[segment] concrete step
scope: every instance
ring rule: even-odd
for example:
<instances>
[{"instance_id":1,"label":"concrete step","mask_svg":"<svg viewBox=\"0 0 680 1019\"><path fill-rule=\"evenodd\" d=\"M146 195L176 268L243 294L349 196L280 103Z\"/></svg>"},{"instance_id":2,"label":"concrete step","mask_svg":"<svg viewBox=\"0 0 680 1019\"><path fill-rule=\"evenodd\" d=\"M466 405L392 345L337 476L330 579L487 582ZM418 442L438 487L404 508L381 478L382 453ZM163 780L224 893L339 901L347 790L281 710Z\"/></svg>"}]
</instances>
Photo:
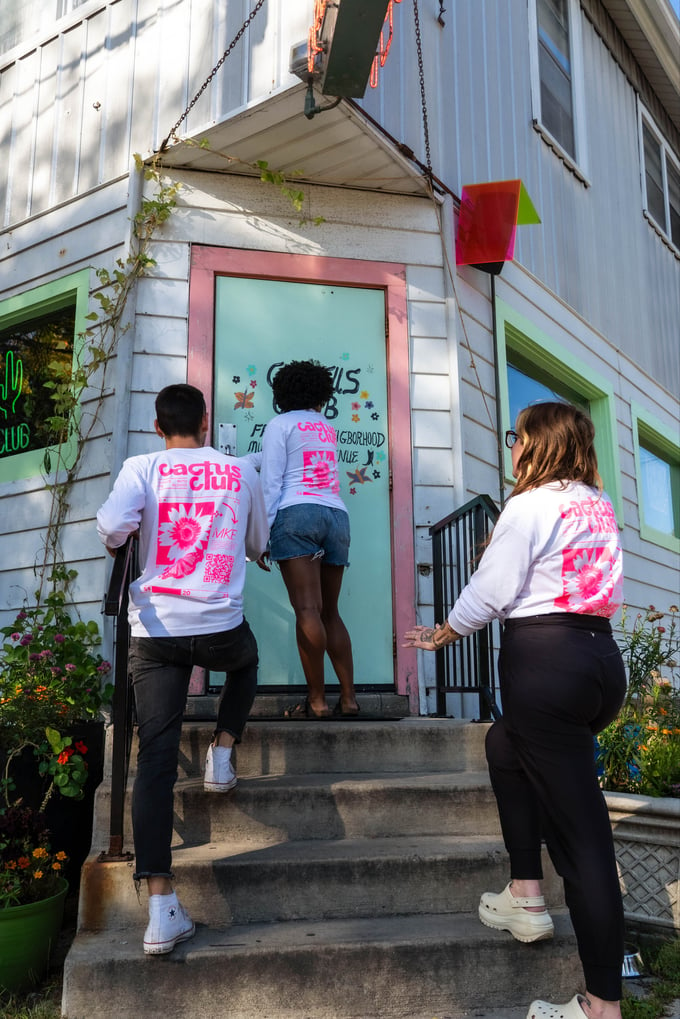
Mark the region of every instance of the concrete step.
<instances>
[{"instance_id":1,"label":"concrete step","mask_svg":"<svg viewBox=\"0 0 680 1019\"><path fill-rule=\"evenodd\" d=\"M485 769L484 742L488 724L452 719L404 718L398 721L276 721L251 719L246 728L242 742L234 751L239 774L243 777L290 774L323 773L377 773L413 771L457 771ZM179 761L179 778L197 777L203 772L207 748L212 738L213 726L207 722L184 722ZM137 742L135 736L129 776L135 775Z\"/></svg>"},{"instance_id":2,"label":"concrete step","mask_svg":"<svg viewBox=\"0 0 680 1019\"><path fill-rule=\"evenodd\" d=\"M403 1019L417 1015L463 1017L496 1008L507 1019L509 1009L525 1007L537 996L556 1001L569 1001L582 980L570 922L558 915L554 940L522 945L508 935L485 928L470 914L248 924L221 929L198 925L196 938L179 945L169 956L143 957L140 933L133 937L112 931L78 935L65 962L63 1012L67 1019L140 1019L163 1019L181 1014L185 1019L203 1019L226 1009L231 1019Z\"/></svg>"},{"instance_id":3,"label":"concrete step","mask_svg":"<svg viewBox=\"0 0 680 1019\"><path fill-rule=\"evenodd\" d=\"M409 697L395 693L386 685L382 692L357 692L357 698L362 714L392 718L409 717ZM270 719L283 718L285 710L291 706L304 700L306 690L293 688L287 693L261 693L257 695L250 714L250 718ZM185 712L185 718L193 720L206 720L213 721L217 715L219 694L213 693L204 696L188 696ZM327 684L327 699L329 706L333 707L339 696L339 685Z\"/></svg>"},{"instance_id":4,"label":"concrete step","mask_svg":"<svg viewBox=\"0 0 680 1019\"><path fill-rule=\"evenodd\" d=\"M486 772L457 772L420 774L409 772L402 774L318 774L284 775L239 779L237 787L227 795L205 793L200 779L180 780L175 787L174 845L195 845L223 840L267 842L350 837L379 837L395 835L498 835L499 825L495 801ZM100 787L97 794L93 850L106 850L110 798L107 788ZM128 809L125 843L131 849L132 839Z\"/></svg>"},{"instance_id":5,"label":"concrete step","mask_svg":"<svg viewBox=\"0 0 680 1019\"><path fill-rule=\"evenodd\" d=\"M223 843L181 848L173 853L173 869L180 898L195 919L212 926L301 919L315 921L341 918L476 911L482 892L502 890L508 879L507 857L501 841L480 837L459 838L436 836L291 842L269 845ZM141 908L131 880L131 866L123 863L102 863L91 857L86 863L81 883L79 930L143 928L146 922L145 896ZM546 856L544 863L546 900L551 908L563 907L562 888Z\"/></svg>"}]
</instances>

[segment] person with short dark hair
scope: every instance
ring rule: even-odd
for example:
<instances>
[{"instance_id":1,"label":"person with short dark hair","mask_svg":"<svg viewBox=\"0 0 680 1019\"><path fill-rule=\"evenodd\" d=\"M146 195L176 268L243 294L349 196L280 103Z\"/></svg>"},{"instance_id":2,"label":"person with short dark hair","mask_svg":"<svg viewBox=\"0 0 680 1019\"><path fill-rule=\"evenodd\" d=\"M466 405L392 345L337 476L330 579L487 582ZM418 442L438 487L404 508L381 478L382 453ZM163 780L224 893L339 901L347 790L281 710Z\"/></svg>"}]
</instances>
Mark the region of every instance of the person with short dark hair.
<instances>
[{"instance_id":1,"label":"person with short dark hair","mask_svg":"<svg viewBox=\"0 0 680 1019\"><path fill-rule=\"evenodd\" d=\"M484 893L479 906L479 918L486 926L510 932L518 941L530 942L552 937L554 928L541 893L541 837L562 880L584 970L585 992L558 1006L538 999L530 1006L526 1019L621 1019L620 1004L624 938L624 916L609 815L596 773L593 737L618 715L626 690L625 667L609 621L622 604L622 559L617 520L598 473L592 421L582 409L557 401L531 405L520 412L514 429L505 433L517 484L499 518L478 567L441 627L416 626L405 634L406 646L433 651L475 632L497 617L504 623L499 662L500 690L504 715L487 732L486 753L510 865L511 880L501 893Z\"/></svg>"},{"instance_id":2,"label":"person with short dark hair","mask_svg":"<svg viewBox=\"0 0 680 1019\"><path fill-rule=\"evenodd\" d=\"M149 921L144 938L145 954L165 954L194 934L194 924L172 888L171 841L173 826L173 791L177 773L180 738L190 675L195 664L227 675L219 702L213 742L208 749L204 785L207 791L225 793L237 784L231 757L233 744L239 743L256 694L258 664L257 643L242 612L246 559L257 560L267 545L268 525L260 480L251 465L204 445L208 424L204 395L190 384L166 386L157 396L155 430L164 441L165 450L126 459L109 496L97 514L98 535L112 553L138 532L141 574L130 586L129 620L132 632L129 658L140 738L133 792L132 817L136 860L135 881L146 879L149 893Z\"/></svg>"},{"instance_id":3,"label":"person with short dark hair","mask_svg":"<svg viewBox=\"0 0 680 1019\"><path fill-rule=\"evenodd\" d=\"M337 608L344 570L349 564L350 527L348 513L340 496L335 430L320 412L334 393L331 371L315 361L292 361L279 369L272 382L274 399L281 412L267 424L263 437L261 475L270 526L270 556L279 566L296 618L296 640L308 691L306 699L287 711L288 718L325 718L331 714L325 695L324 662L327 651L340 685L340 695L332 714L350 718L359 714L354 685L353 658L350 636Z\"/></svg>"}]
</instances>

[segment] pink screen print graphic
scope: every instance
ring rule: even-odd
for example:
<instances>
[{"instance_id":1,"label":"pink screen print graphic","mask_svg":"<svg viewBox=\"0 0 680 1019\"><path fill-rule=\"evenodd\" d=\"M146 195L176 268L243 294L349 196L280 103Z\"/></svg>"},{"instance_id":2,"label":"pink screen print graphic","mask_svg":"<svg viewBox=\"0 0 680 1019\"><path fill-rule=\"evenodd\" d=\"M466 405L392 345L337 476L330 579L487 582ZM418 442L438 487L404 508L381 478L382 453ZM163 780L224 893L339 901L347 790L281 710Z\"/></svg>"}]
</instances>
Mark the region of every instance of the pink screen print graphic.
<instances>
[{"instance_id":1,"label":"pink screen print graphic","mask_svg":"<svg viewBox=\"0 0 680 1019\"><path fill-rule=\"evenodd\" d=\"M189 504L165 502L160 502L159 507L159 522L157 546L157 564L166 567L161 574L162 579L172 577L181 578L194 572L198 563L203 559L204 549L207 542L215 511L214 502L205 502Z\"/></svg>"},{"instance_id":2,"label":"pink screen print graphic","mask_svg":"<svg viewBox=\"0 0 680 1019\"><path fill-rule=\"evenodd\" d=\"M593 546L585 548L571 548L563 550L562 578L564 593L554 601L557 608L576 613L598 615L609 617L616 609L620 601L620 579L615 573L611 550L604 546Z\"/></svg>"},{"instance_id":3,"label":"pink screen print graphic","mask_svg":"<svg viewBox=\"0 0 680 1019\"><path fill-rule=\"evenodd\" d=\"M319 490L330 491L336 495L339 491L339 478L334 451L330 450L310 451L303 451L303 484L310 489L317 489L307 494L318 494Z\"/></svg>"}]
</instances>

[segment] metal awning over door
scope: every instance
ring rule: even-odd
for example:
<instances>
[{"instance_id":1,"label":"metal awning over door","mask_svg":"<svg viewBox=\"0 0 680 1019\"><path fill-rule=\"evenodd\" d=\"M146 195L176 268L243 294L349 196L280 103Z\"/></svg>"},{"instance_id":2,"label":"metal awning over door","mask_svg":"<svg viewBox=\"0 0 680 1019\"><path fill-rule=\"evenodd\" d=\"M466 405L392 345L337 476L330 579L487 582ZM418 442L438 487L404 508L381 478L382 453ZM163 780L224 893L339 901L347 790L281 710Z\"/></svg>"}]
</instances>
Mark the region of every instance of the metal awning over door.
<instances>
[{"instance_id":1,"label":"metal awning over door","mask_svg":"<svg viewBox=\"0 0 680 1019\"><path fill-rule=\"evenodd\" d=\"M211 125L170 146L162 155L163 166L188 170L260 176L256 161L266 159L269 168L300 182L423 197L430 195L427 180L417 165L351 102L344 100L334 108L307 119L303 113L306 85L300 84L237 112L227 120ZM317 95L318 105L327 105L327 97Z\"/></svg>"}]
</instances>

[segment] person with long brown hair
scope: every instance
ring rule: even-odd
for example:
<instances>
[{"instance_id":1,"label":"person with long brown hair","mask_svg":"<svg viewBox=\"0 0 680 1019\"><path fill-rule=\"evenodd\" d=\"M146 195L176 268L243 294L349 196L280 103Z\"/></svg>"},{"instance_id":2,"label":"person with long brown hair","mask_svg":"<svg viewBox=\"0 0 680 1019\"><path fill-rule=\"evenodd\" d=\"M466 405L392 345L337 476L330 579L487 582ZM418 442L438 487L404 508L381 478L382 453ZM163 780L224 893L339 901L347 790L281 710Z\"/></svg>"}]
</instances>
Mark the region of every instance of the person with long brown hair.
<instances>
[{"instance_id":1,"label":"person with long brown hair","mask_svg":"<svg viewBox=\"0 0 680 1019\"><path fill-rule=\"evenodd\" d=\"M534 1000L526 1019L621 1019L620 1005L624 934L623 909L607 808L597 779L592 738L618 714L626 690L625 668L609 622L622 603L622 566L618 527L612 504L603 490L594 447L594 426L585 412L564 402L548 402L525 407L504 439L511 450L516 486L499 518L479 566L442 625L414 627L405 634L406 646L434 651L476 631L495 618L504 622L498 669L503 716L490 727L486 740L486 753L512 878L502 893L484 893L479 906L479 920L526 943L552 937L554 927L541 892L541 839L562 879L585 976L585 991L561 1006Z\"/></svg>"}]
</instances>

